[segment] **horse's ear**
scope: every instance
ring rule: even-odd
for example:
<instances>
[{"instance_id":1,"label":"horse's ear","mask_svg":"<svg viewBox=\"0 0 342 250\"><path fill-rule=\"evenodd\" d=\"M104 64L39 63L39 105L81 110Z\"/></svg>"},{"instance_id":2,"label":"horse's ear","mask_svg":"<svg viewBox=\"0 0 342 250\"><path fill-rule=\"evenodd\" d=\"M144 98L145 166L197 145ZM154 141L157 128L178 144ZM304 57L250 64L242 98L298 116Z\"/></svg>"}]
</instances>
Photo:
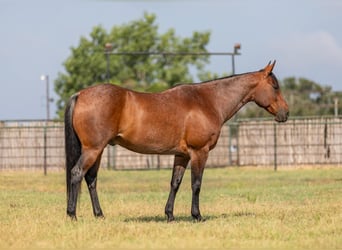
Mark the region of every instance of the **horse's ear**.
<instances>
[{"instance_id":1,"label":"horse's ear","mask_svg":"<svg viewBox=\"0 0 342 250\"><path fill-rule=\"evenodd\" d=\"M266 77L270 75L271 74L276 62L276 61L275 59L273 63L270 62L272 61L269 62L267 66L263 69L265 76Z\"/></svg>"}]
</instances>

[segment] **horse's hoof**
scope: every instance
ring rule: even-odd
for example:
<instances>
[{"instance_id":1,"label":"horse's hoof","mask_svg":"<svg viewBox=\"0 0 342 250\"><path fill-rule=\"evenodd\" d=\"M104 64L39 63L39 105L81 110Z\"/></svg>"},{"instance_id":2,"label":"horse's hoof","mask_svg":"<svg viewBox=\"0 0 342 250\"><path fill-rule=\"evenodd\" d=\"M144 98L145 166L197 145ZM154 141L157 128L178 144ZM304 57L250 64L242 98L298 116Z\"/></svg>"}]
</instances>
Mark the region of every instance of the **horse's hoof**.
<instances>
[{"instance_id":1,"label":"horse's hoof","mask_svg":"<svg viewBox=\"0 0 342 250\"><path fill-rule=\"evenodd\" d=\"M196 223L197 222L204 222L205 220L201 215L195 216L194 215L192 216Z\"/></svg>"},{"instance_id":2,"label":"horse's hoof","mask_svg":"<svg viewBox=\"0 0 342 250\"><path fill-rule=\"evenodd\" d=\"M76 215L68 215L68 218L72 221L77 221L77 219Z\"/></svg>"},{"instance_id":3,"label":"horse's hoof","mask_svg":"<svg viewBox=\"0 0 342 250\"><path fill-rule=\"evenodd\" d=\"M74 212L67 211L67 216L73 221L77 221L76 213Z\"/></svg>"},{"instance_id":4,"label":"horse's hoof","mask_svg":"<svg viewBox=\"0 0 342 250\"><path fill-rule=\"evenodd\" d=\"M205 222L207 220L204 218L200 218L200 219L196 221L198 222Z\"/></svg>"},{"instance_id":5,"label":"horse's hoof","mask_svg":"<svg viewBox=\"0 0 342 250\"><path fill-rule=\"evenodd\" d=\"M168 218L167 223L174 223L175 221L174 217L173 219L169 219Z\"/></svg>"},{"instance_id":6,"label":"horse's hoof","mask_svg":"<svg viewBox=\"0 0 342 250\"><path fill-rule=\"evenodd\" d=\"M174 221L175 219L172 212L166 212L165 210L165 214L167 218L167 222L169 223Z\"/></svg>"},{"instance_id":7,"label":"horse's hoof","mask_svg":"<svg viewBox=\"0 0 342 250\"><path fill-rule=\"evenodd\" d=\"M170 215L171 216L167 215L167 223L171 223L175 221L175 220L174 216Z\"/></svg>"},{"instance_id":8,"label":"horse's hoof","mask_svg":"<svg viewBox=\"0 0 342 250\"><path fill-rule=\"evenodd\" d=\"M102 214L100 215L95 215L95 218L98 219L104 220L105 218L106 217Z\"/></svg>"}]
</instances>

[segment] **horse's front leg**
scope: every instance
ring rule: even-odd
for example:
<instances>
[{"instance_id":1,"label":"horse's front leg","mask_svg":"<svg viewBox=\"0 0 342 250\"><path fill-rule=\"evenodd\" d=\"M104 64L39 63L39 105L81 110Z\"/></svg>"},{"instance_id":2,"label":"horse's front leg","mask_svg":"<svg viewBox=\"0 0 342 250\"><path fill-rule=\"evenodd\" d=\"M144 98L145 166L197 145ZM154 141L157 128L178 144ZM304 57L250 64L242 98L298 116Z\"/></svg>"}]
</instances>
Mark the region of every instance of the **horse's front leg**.
<instances>
[{"instance_id":1,"label":"horse's front leg","mask_svg":"<svg viewBox=\"0 0 342 250\"><path fill-rule=\"evenodd\" d=\"M185 170L189 161L189 157L176 155L174 159L174 163L172 177L170 185L170 191L168 199L165 208L165 213L167 217L167 221L170 222L174 220L173 209L174 211L174 203L177 192L182 181Z\"/></svg>"},{"instance_id":2,"label":"horse's front leg","mask_svg":"<svg viewBox=\"0 0 342 250\"><path fill-rule=\"evenodd\" d=\"M202 181L203 174L205 165L208 155L208 150L202 149L203 150L196 151L192 153L191 158L191 176L192 194L192 198L191 213L192 217L198 221L202 221L202 218L199 207L199 197Z\"/></svg>"}]
</instances>

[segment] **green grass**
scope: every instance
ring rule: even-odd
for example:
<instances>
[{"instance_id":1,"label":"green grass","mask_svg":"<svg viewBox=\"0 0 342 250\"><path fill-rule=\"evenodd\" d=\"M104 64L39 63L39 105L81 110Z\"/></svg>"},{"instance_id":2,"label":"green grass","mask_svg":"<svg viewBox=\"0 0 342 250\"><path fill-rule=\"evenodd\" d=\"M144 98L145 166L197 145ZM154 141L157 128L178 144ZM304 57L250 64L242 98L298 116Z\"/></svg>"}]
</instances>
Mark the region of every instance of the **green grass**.
<instances>
[{"instance_id":1,"label":"green grass","mask_svg":"<svg viewBox=\"0 0 342 250\"><path fill-rule=\"evenodd\" d=\"M99 198L106 217L104 220L93 218L90 200L85 184L77 210L78 222L70 221L66 216L65 180L64 173L49 173L44 177L42 173L24 172L0 172L0 248L150 248L251 248L332 249L342 248L342 168L299 169L274 172L270 169L246 168L205 169L200 200L200 208L206 222L196 223L190 217L191 192L190 187L190 172L188 168L175 203L176 223L166 223L164 208L168 195L171 170L151 171L100 171L98 184Z\"/></svg>"}]
</instances>

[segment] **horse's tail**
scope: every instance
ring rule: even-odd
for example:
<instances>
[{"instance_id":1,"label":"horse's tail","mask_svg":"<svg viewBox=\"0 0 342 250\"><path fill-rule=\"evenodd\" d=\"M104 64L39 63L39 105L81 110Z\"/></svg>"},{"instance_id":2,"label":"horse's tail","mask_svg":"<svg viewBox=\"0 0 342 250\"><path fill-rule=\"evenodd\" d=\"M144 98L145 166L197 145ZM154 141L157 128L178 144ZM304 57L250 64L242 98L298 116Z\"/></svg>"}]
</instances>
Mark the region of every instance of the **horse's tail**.
<instances>
[{"instance_id":1,"label":"horse's tail","mask_svg":"<svg viewBox=\"0 0 342 250\"><path fill-rule=\"evenodd\" d=\"M66 107L65 112L64 118L65 124L65 144L66 166L66 176L67 194L67 198L69 201L69 193L71 185L71 171L72 169L76 164L81 154L81 144L77 135L73 127L73 113L76 102L78 97L78 93L71 97Z\"/></svg>"}]
</instances>

